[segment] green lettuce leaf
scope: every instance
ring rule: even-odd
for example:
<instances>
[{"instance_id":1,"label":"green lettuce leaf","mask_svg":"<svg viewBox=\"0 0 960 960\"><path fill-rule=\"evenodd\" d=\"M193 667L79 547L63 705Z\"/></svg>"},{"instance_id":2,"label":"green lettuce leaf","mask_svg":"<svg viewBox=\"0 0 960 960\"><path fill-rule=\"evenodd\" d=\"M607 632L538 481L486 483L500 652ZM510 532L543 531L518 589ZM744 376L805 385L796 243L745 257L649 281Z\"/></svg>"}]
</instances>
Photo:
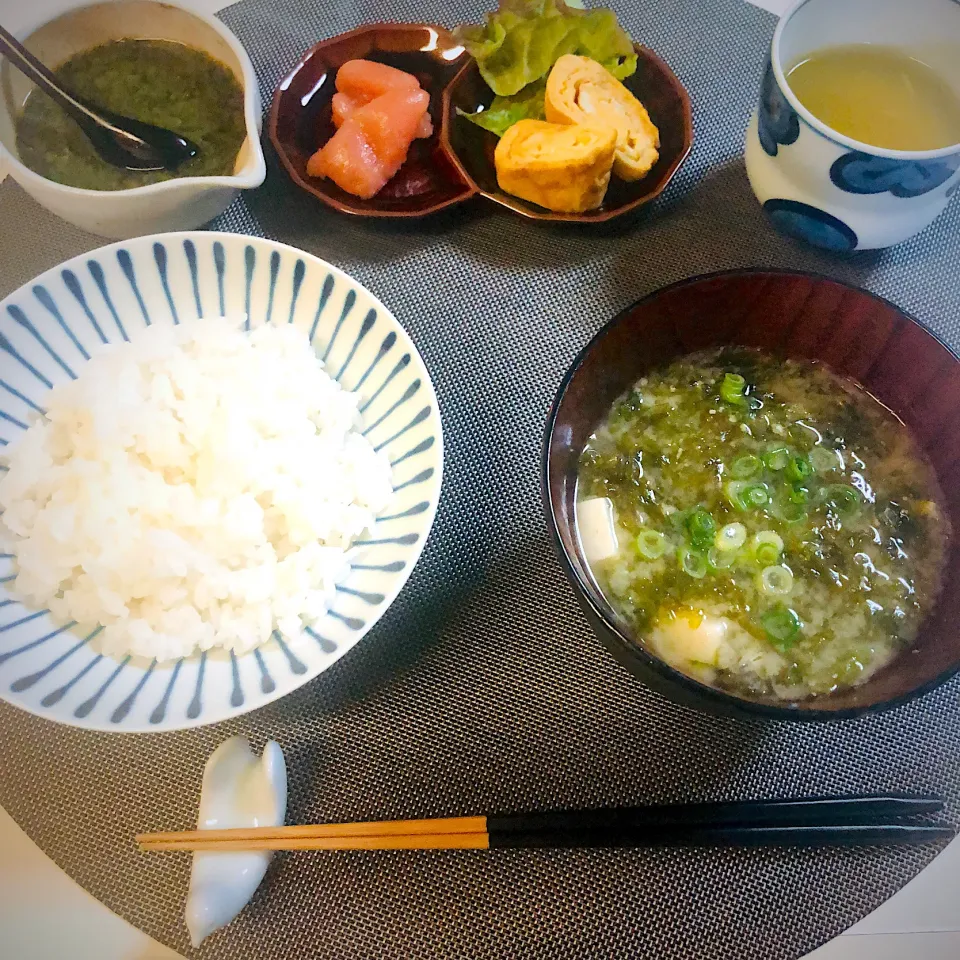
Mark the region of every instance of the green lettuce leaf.
<instances>
[{"instance_id":1,"label":"green lettuce leaf","mask_svg":"<svg viewBox=\"0 0 960 960\"><path fill-rule=\"evenodd\" d=\"M524 119L532 119L541 120L545 119L544 107L545 81L542 80L529 85L518 93L510 97L496 96L489 107L482 111L475 113L458 112L462 116L479 126L501 137L515 123Z\"/></svg>"},{"instance_id":2,"label":"green lettuce leaf","mask_svg":"<svg viewBox=\"0 0 960 960\"><path fill-rule=\"evenodd\" d=\"M637 70L637 55L629 38L624 35L612 10L598 8L587 12L585 16L580 18L580 29L578 35L578 48L575 53L598 61L617 79L622 80L632 75ZM623 34L626 39L626 45L611 42L611 38L615 38L619 34Z\"/></svg>"},{"instance_id":3,"label":"green lettuce leaf","mask_svg":"<svg viewBox=\"0 0 960 960\"><path fill-rule=\"evenodd\" d=\"M460 27L457 32L458 39L475 59L485 81L498 97L510 97L547 75L558 58L566 54L577 54L597 60L619 79L629 76L636 70L636 58L630 38L619 25L613 11L603 8L584 10L568 6L563 0L501 0L497 12L486 14L485 25Z\"/></svg>"}]
</instances>

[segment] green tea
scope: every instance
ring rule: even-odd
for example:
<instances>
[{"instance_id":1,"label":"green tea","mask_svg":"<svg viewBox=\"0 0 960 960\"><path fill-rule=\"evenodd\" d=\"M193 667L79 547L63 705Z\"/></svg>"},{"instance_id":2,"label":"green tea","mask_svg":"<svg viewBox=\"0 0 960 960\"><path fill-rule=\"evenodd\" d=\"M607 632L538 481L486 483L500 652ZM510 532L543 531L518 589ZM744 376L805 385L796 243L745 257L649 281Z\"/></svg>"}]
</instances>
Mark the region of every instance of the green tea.
<instances>
[{"instance_id":1,"label":"green tea","mask_svg":"<svg viewBox=\"0 0 960 960\"><path fill-rule=\"evenodd\" d=\"M800 61L791 68L787 75L790 86L801 103L816 117L835 131L858 141L882 148L915 151L936 149L960 143L960 99L947 82L924 62L897 48L870 44L854 44L823 49Z\"/></svg>"}]
</instances>

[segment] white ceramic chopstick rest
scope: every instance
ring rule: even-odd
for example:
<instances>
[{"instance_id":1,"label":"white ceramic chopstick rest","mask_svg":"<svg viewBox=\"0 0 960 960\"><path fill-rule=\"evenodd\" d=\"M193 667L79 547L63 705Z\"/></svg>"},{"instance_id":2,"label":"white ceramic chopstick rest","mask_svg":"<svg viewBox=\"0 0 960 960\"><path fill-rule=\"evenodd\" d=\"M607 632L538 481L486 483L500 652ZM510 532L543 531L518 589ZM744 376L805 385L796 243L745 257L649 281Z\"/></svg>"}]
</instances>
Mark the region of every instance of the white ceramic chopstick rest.
<instances>
[{"instance_id":1,"label":"white ceramic chopstick rest","mask_svg":"<svg viewBox=\"0 0 960 960\"><path fill-rule=\"evenodd\" d=\"M198 820L198 829L213 829L280 826L285 822L287 780L283 752L276 742L268 741L260 758L253 753L246 739L238 736L226 740L209 757L204 770ZM199 852L194 854L189 893L185 911L187 927L194 947L198 947L205 938L234 919L252 897L267 869L272 853L267 851L225 853Z\"/></svg>"}]
</instances>

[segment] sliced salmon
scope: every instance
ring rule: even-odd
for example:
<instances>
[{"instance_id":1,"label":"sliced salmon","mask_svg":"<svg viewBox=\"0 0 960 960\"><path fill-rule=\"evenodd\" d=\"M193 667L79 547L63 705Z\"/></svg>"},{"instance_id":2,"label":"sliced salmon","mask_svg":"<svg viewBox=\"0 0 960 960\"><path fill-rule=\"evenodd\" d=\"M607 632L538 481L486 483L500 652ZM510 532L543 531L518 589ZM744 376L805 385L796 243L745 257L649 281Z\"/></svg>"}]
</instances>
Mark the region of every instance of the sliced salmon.
<instances>
[{"instance_id":1,"label":"sliced salmon","mask_svg":"<svg viewBox=\"0 0 960 960\"><path fill-rule=\"evenodd\" d=\"M338 91L363 104L389 92L400 91L412 92L420 88L419 82L415 76L406 72L375 61L358 59L345 62L339 69L336 78L336 87Z\"/></svg>"},{"instance_id":2,"label":"sliced salmon","mask_svg":"<svg viewBox=\"0 0 960 960\"><path fill-rule=\"evenodd\" d=\"M378 62L359 59L345 62L339 69L336 79L337 92L332 99L332 116L334 124L337 128L359 107L388 92L401 91L413 92L421 87L413 75ZM417 135L420 138L429 138L433 132L433 126L429 115L425 115Z\"/></svg>"},{"instance_id":3,"label":"sliced salmon","mask_svg":"<svg viewBox=\"0 0 960 960\"><path fill-rule=\"evenodd\" d=\"M338 92L333 95L332 102L332 120L338 130L343 124L356 110L361 104L356 101L348 95L343 93Z\"/></svg>"},{"instance_id":4,"label":"sliced salmon","mask_svg":"<svg viewBox=\"0 0 960 960\"><path fill-rule=\"evenodd\" d=\"M344 121L332 138L310 158L306 171L311 176L329 178L344 190L363 199L370 199L395 175L402 165L429 106L429 95L417 86L416 90L387 92L353 111Z\"/></svg>"},{"instance_id":5,"label":"sliced salmon","mask_svg":"<svg viewBox=\"0 0 960 960\"><path fill-rule=\"evenodd\" d=\"M342 93L336 93L332 99L332 118L335 126L338 130L348 118L363 104ZM426 139L432 136L434 128L428 111L422 118L416 134L416 139Z\"/></svg>"}]
</instances>

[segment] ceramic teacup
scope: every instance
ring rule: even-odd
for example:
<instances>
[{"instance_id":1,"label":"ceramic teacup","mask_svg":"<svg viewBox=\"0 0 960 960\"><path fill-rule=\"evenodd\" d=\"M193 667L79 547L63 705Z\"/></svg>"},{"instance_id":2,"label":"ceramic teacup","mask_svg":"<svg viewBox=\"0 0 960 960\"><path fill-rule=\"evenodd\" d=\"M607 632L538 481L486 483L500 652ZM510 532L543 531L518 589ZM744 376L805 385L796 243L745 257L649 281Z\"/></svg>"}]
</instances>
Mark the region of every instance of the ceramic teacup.
<instances>
[{"instance_id":1,"label":"ceramic teacup","mask_svg":"<svg viewBox=\"0 0 960 960\"><path fill-rule=\"evenodd\" d=\"M785 233L830 250L842 252L891 246L909 238L930 224L943 210L960 186L960 143L936 150L906 151L879 148L853 140L829 128L802 105L790 87L786 74L794 65L817 50L846 44L871 43L896 47L928 64L960 94L960 2L953 0L819 0L799 0L780 20L773 39L771 53L762 84L759 106L750 123L746 140L746 166L751 186L774 224Z\"/></svg>"}]
</instances>

